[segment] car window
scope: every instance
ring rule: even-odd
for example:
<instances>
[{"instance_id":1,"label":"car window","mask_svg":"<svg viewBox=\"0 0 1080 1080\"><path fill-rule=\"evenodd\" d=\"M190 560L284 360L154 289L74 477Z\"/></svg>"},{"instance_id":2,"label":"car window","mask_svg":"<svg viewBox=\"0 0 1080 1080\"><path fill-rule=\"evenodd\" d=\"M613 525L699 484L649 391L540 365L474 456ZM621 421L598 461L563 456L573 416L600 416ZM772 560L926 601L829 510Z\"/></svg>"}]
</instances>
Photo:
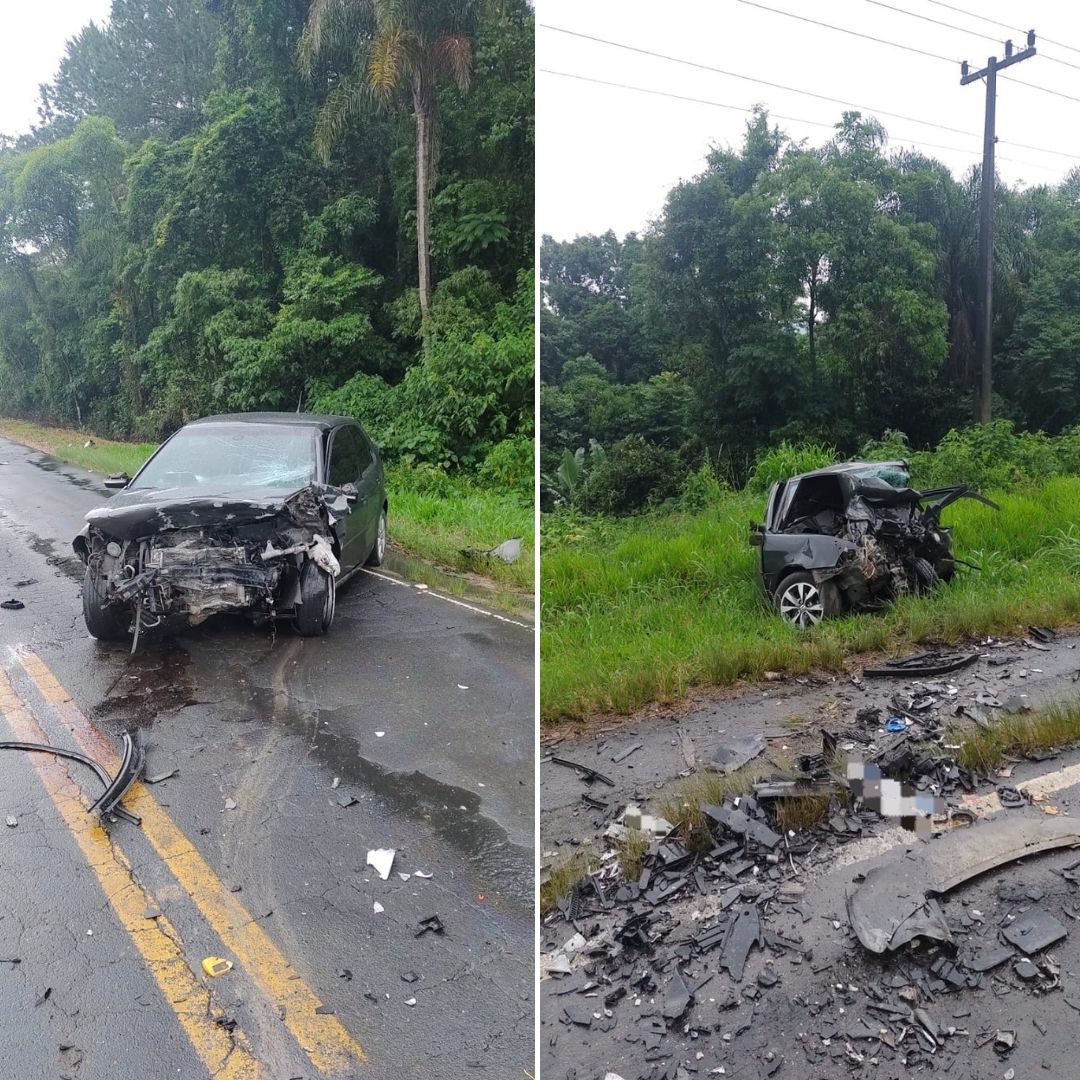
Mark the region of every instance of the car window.
<instances>
[{"instance_id":1,"label":"car window","mask_svg":"<svg viewBox=\"0 0 1080 1080\"><path fill-rule=\"evenodd\" d=\"M302 487L316 480L316 431L309 427L241 422L191 425L178 431L159 451L130 485L134 489L161 489L175 487L210 487L221 490L238 487Z\"/></svg>"},{"instance_id":2,"label":"car window","mask_svg":"<svg viewBox=\"0 0 1080 1080\"><path fill-rule=\"evenodd\" d=\"M340 429L335 433L332 444L328 477L330 485L339 486L349 483L356 483L367 469L372 460L371 452L366 440L359 428L349 426Z\"/></svg>"}]
</instances>

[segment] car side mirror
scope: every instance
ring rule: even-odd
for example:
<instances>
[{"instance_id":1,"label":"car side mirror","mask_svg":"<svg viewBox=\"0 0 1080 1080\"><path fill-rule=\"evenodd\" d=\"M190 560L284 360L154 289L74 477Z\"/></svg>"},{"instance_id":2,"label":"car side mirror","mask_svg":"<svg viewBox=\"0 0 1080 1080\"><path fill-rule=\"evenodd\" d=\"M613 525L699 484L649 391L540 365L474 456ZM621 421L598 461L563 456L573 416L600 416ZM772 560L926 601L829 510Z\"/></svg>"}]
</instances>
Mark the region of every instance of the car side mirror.
<instances>
[{"instance_id":1,"label":"car side mirror","mask_svg":"<svg viewBox=\"0 0 1080 1080\"><path fill-rule=\"evenodd\" d=\"M132 478L125 472L121 472L107 476L104 481L104 487L112 489L121 489L126 487Z\"/></svg>"},{"instance_id":2,"label":"car side mirror","mask_svg":"<svg viewBox=\"0 0 1080 1080\"><path fill-rule=\"evenodd\" d=\"M341 486L341 491L345 494L346 498L350 503L355 501L358 497L358 491L354 483L349 482Z\"/></svg>"}]
</instances>

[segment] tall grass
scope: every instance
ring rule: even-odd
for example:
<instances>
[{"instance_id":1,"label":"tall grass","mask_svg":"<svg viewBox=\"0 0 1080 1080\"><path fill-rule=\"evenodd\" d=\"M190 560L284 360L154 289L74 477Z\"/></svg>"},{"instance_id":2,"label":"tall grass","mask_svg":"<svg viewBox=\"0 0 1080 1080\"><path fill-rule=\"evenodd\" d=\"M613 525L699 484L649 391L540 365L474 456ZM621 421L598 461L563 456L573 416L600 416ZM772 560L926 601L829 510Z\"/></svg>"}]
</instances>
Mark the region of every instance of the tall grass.
<instances>
[{"instance_id":1,"label":"tall grass","mask_svg":"<svg viewBox=\"0 0 1080 1080\"><path fill-rule=\"evenodd\" d=\"M846 657L865 651L902 648L929 638L953 643L977 635L1018 632L1031 622L1057 626L1080 618L1080 579L1074 572L1080 516L1080 478L1061 476L1019 492L995 494L1001 513L972 501L961 501L945 511L945 524L954 526L957 554L981 566L981 571L960 571L953 582L924 597L905 598L880 613L854 615L825 623L803 635L780 621L757 591L757 550L748 544L748 521L761 518L763 498L758 494L732 493L707 511L626 518L585 534L585 540L549 550L545 539L541 593L541 715L546 724L599 712L626 712L651 701L676 701L694 686L727 684L775 669L802 674L813 668L840 670Z\"/></svg>"}]
</instances>

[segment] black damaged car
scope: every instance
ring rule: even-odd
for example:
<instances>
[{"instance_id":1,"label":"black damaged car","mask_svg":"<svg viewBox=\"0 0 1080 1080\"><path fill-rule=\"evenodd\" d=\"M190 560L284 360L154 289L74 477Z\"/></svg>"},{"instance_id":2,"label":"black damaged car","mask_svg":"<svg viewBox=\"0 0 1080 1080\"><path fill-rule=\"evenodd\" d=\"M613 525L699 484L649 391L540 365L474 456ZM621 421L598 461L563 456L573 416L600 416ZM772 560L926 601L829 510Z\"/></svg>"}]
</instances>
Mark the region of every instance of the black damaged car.
<instances>
[{"instance_id":1,"label":"black damaged car","mask_svg":"<svg viewBox=\"0 0 1080 1080\"><path fill-rule=\"evenodd\" d=\"M132 479L123 473L107 478L105 486L121 490L104 505L91 511L72 547L86 565L82 601L86 628L99 640L123 640L168 622L195 626L217 612L241 611L263 619L289 615L301 636L325 635L334 619L337 587L364 564L379 565L385 556L387 503L383 465L377 450L355 419L279 412L213 416L188 424L163 443Z\"/></svg>"},{"instance_id":2,"label":"black damaged car","mask_svg":"<svg viewBox=\"0 0 1080 1080\"><path fill-rule=\"evenodd\" d=\"M869 610L905 594L922 593L952 578L958 561L953 554L951 530L940 523L941 512L959 498L973 498L997 510L997 505L964 484L918 492L910 486L911 472L906 462L853 462L820 469L775 484L769 493L764 523L751 525L751 543L760 548L760 582L765 593L785 622L803 630L850 610Z\"/></svg>"}]
</instances>

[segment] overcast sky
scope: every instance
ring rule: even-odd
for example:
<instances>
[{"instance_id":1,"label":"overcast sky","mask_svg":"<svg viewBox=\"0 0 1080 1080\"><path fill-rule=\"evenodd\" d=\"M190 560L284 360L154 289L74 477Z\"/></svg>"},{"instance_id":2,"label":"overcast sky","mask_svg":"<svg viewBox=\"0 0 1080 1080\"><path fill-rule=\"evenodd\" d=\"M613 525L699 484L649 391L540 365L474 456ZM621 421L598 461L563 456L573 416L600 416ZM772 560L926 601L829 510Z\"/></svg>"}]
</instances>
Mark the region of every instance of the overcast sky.
<instances>
[{"instance_id":1,"label":"overcast sky","mask_svg":"<svg viewBox=\"0 0 1080 1080\"><path fill-rule=\"evenodd\" d=\"M52 78L63 55L66 41L92 20L103 24L111 7L111 0L33 0L21 2L8 0L4 5L4 33L0 41L0 133L14 135L25 133L37 119L38 85Z\"/></svg>"},{"instance_id":2,"label":"overcast sky","mask_svg":"<svg viewBox=\"0 0 1080 1080\"><path fill-rule=\"evenodd\" d=\"M944 162L958 176L981 159L985 92L982 82L959 86L959 60L969 59L975 71L992 55L1004 56L1000 41L1009 36L1022 49L1027 28L1036 28L1038 54L999 75L997 100L998 172L1008 183L1054 183L1080 161L1080 4L1058 0L948 0L950 7L927 0L887 0L891 7L964 28L957 32L865 0L834 0L813 4L787 0L754 0L761 4L926 51L946 59L917 54L792 19L736 0L667 0L661 5L643 0L537 0L538 229L561 240L582 233L639 230L658 215L669 188L701 171L710 144L739 146L748 113L544 74L547 69L746 108L758 102L767 106L783 130L816 146L831 137L825 126L837 122L843 106L555 32L547 24L854 103L958 129L949 131L875 112L890 134L890 146L910 145ZM1073 101L1018 84L1008 75L1072 96ZM1015 26L1014 33L962 12L971 12ZM1055 150L1075 158L1017 146L1015 142Z\"/></svg>"}]
</instances>

